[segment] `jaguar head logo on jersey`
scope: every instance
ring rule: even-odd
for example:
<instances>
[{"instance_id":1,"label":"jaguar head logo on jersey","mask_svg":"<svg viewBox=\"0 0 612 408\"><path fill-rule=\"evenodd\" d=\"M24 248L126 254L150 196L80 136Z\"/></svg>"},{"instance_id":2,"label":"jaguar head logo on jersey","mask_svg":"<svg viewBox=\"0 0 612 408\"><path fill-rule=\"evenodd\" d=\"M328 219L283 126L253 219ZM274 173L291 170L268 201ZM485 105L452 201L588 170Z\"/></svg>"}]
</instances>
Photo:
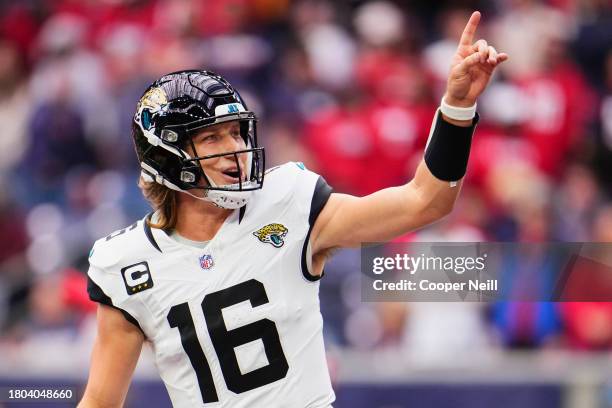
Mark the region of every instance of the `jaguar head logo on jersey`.
<instances>
[{"instance_id":1,"label":"jaguar head logo on jersey","mask_svg":"<svg viewBox=\"0 0 612 408\"><path fill-rule=\"evenodd\" d=\"M213 255L206 254L198 258L202 269L209 269L214 266L214 262L212 256Z\"/></svg>"},{"instance_id":2,"label":"jaguar head logo on jersey","mask_svg":"<svg viewBox=\"0 0 612 408\"><path fill-rule=\"evenodd\" d=\"M128 295L132 295L153 287L153 282L147 262L142 262L125 267L120 270L125 284Z\"/></svg>"},{"instance_id":3,"label":"jaguar head logo on jersey","mask_svg":"<svg viewBox=\"0 0 612 408\"><path fill-rule=\"evenodd\" d=\"M254 232L253 231L253 235L257 237L261 242L265 243L269 243L278 248L284 246L284 237L288 234L288 229L284 225L277 223L273 223L265 226Z\"/></svg>"}]
</instances>

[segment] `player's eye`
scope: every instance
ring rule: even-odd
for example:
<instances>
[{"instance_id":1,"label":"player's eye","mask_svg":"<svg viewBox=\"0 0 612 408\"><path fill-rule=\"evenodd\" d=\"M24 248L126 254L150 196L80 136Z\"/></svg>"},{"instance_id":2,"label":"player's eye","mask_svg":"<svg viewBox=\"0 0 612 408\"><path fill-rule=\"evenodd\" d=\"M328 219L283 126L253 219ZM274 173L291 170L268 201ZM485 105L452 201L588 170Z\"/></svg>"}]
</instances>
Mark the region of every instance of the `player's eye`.
<instances>
[{"instance_id":1,"label":"player's eye","mask_svg":"<svg viewBox=\"0 0 612 408\"><path fill-rule=\"evenodd\" d=\"M206 135L200 140L203 142L213 142L217 140L218 140L218 135L214 134L208 134L210 135Z\"/></svg>"}]
</instances>

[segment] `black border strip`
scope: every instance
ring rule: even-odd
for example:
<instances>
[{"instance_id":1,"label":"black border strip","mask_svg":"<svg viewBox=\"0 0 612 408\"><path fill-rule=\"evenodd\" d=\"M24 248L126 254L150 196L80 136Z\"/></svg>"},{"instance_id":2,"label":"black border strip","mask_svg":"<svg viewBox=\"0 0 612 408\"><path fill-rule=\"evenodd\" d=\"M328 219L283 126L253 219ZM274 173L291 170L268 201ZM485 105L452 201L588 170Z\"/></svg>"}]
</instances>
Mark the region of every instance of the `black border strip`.
<instances>
[{"instance_id":1,"label":"black border strip","mask_svg":"<svg viewBox=\"0 0 612 408\"><path fill-rule=\"evenodd\" d=\"M151 220L153 213L149 213L145 218L143 222L145 235L151 244L161 253L163 253L162 252L159 246L154 237L150 226L149 225L149 221Z\"/></svg>"},{"instance_id":2,"label":"black border strip","mask_svg":"<svg viewBox=\"0 0 612 408\"><path fill-rule=\"evenodd\" d=\"M246 210L246 205L245 205L239 209L239 218L238 223L240 224L245 214Z\"/></svg>"},{"instance_id":3,"label":"black border strip","mask_svg":"<svg viewBox=\"0 0 612 408\"><path fill-rule=\"evenodd\" d=\"M126 319L128 321L134 325L142 332L145 337L147 337L136 319L130 314L126 311L114 305L110 297L108 297L100 287L93 281L89 275L87 277L87 291L89 295L90 300L112 307L117 310L121 312Z\"/></svg>"},{"instance_id":4,"label":"black border strip","mask_svg":"<svg viewBox=\"0 0 612 408\"><path fill-rule=\"evenodd\" d=\"M324 272L319 276L314 276L309 272L307 264L307 249L310 238L311 232L317 218L327 202L333 190L322 176L319 176L316 183L311 203L309 216L308 220L309 224L309 229L304 242L301 254L301 268L304 278L311 282L315 282L319 280L324 276Z\"/></svg>"}]
</instances>

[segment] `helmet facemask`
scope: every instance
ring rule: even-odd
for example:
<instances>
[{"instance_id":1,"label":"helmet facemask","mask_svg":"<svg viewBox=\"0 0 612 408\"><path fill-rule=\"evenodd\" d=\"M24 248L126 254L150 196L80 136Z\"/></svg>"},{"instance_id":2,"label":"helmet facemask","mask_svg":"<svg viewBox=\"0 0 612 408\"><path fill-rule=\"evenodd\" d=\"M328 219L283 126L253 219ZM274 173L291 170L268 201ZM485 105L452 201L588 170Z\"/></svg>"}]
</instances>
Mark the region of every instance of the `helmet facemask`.
<instances>
[{"instance_id":1,"label":"helmet facemask","mask_svg":"<svg viewBox=\"0 0 612 408\"><path fill-rule=\"evenodd\" d=\"M181 180L185 182L197 183L198 184L189 190L204 190L203 198L211 200L222 207L237 208L230 201L240 200L249 196L252 191L260 189L263 183L265 164L265 153L263 147L256 147L256 122L255 119L239 120L240 132L241 137L245 144L244 149L207 155L200 155L194 142L194 136L210 125L190 131L187 140L195 157L183 159L184 166L181 175ZM225 156L235 163L236 173L231 175L237 179L237 183L227 184L217 184L205 169L206 161L223 159ZM246 154L246 161L240 158ZM228 120L215 123L216 124L226 122Z\"/></svg>"},{"instance_id":2,"label":"helmet facemask","mask_svg":"<svg viewBox=\"0 0 612 408\"><path fill-rule=\"evenodd\" d=\"M169 152L180 161L180 165L172 167L181 168L178 177L181 183L172 183L153 169L161 167L159 162L149 166L144 160L141 164L145 180L158 182L174 190L180 191L202 200L210 201L222 208L235 209L244 206L253 191L262 188L265 168L265 152L263 147L253 147L257 145L256 118L252 112L239 112L199 121L192 122L187 125L172 125L163 127L158 138L154 129L140 128L152 147L162 148L165 152L162 157L167 158ZM200 156L194 143L193 137L208 127L237 120L239 123L241 137L245 143L245 149ZM219 185L205 171L203 162L219 158L230 155L236 165L238 182L233 184ZM242 164L239 155L247 154L246 166ZM195 155L190 155L186 150L188 144ZM202 190L203 194L194 194L193 190Z\"/></svg>"}]
</instances>

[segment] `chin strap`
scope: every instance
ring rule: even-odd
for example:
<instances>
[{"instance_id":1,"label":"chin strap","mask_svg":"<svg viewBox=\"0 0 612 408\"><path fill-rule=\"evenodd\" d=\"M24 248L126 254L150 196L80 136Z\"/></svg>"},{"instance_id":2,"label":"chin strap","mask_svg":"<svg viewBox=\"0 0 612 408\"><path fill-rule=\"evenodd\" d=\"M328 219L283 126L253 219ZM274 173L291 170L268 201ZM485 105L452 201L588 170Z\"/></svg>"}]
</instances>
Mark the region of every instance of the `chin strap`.
<instances>
[{"instance_id":1,"label":"chin strap","mask_svg":"<svg viewBox=\"0 0 612 408\"><path fill-rule=\"evenodd\" d=\"M212 187L218 187L229 188L231 191L223 190L204 190L204 199L212 202L219 207L229 209L235 209L240 208L247 204L249 198L250 198L252 191L237 190L241 188L250 188L255 183L248 181L250 182L237 183L228 185L218 186L212 179L208 178L208 180Z\"/></svg>"},{"instance_id":2,"label":"chin strap","mask_svg":"<svg viewBox=\"0 0 612 408\"><path fill-rule=\"evenodd\" d=\"M147 182L155 182L176 191L187 194L197 199L211 202L219 207L227 209L237 209L246 205L253 192L252 190L248 191L205 190L203 197L196 196L191 191L182 189L169 181L153 168L145 163L141 163L142 168L141 177ZM245 182L241 184L243 188L249 188L254 182ZM222 187L233 188L239 188L239 184L233 184ZM215 184L213 187L217 187Z\"/></svg>"},{"instance_id":3,"label":"chin strap","mask_svg":"<svg viewBox=\"0 0 612 408\"><path fill-rule=\"evenodd\" d=\"M231 191L209 190L205 190L206 194L203 200L211 201L216 205L222 208L231 209L237 209L242 207L246 205L253 191Z\"/></svg>"}]
</instances>

